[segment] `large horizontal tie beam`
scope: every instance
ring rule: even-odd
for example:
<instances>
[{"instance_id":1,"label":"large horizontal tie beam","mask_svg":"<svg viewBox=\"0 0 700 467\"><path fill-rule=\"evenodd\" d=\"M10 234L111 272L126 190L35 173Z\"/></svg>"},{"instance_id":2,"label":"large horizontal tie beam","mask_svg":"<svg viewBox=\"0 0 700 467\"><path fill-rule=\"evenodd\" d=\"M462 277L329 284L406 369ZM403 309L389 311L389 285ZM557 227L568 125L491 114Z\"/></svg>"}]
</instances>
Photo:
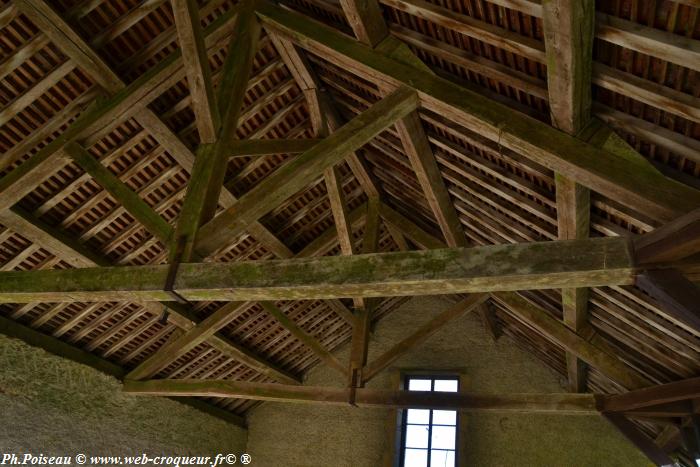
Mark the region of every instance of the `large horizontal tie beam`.
<instances>
[{"instance_id":1,"label":"large horizontal tie beam","mask_svg":"<svg viewBox=\"0 0 700 467\"><path fill-rule=\"evenodd\" d=\"M501 146L527 156L533 160L637 211L644 212L658 220L669 221L700 206L700 192L668 179L651 167L639 165L636 170L629 170L629 160L621 155L598 148L459 85L420 69L412 67L359 43L347 40L345 35L310 19L267 2L260 2L258 12L266 26L308 50L355 74L389 86L409 86L418 92L422 106L494 141L498 141Z\"/></svg>"},{"instance_id":2,"label":"large horizontal tie beam","mask_svg":"<svg viewBox=\"0 0 700 467\"><path fill-rule=\"evenodd\" d=\"M297 259L224 263L187 263L181 265L173 289L189 301L214 300L235 301L297 299L322 299L358 296L376 297L463 293L532 289L634 284L636 270L627 239L618 237L565 241L539 242L466 248ZM169 265L154 265L133 267L38 271L0 272L0 302L20 303L38 301L48 302L133 300L138 301L167 301L171 298L163 289Z\"/></svg>"},{"instance_id":3,"label":"large horizontal tie beam","mask_svg":"<svg viewBox=\"0 0 700 467\"><path fill-rule=\"evenodd\" d=\"M596 407L596 396L591 394L505 394L501 395L469 393L442 393L411 391L397 391L356 388L354 401L356 406L365 407L390 408L418 408L445 409L480 412L549 413L580 415L594 415L598 413ZM137 395L168 396L190 396L240 398L255 400L322 404L327 405L348 405L351 389L343 388L300 386L217 380L170 380L125 381L123 390L127 393Z\"/></svg>"},{"instance_id":4,"label":"large horizontal tie beam","mask_svg":"<svg viewBox=\"0 0 700 467\"><path fill-rule=\"evenodd\" d=\"M242 197L231 207L201 227L195 245L195 251L202 257L209 256L241 234L251 222L255 221L279 205L286 199L305 187L314 177L321 176L324 170L343 160L347 155L365 144L400 118L416 108L418 104L418 98L414 91L404 87L399 89L347 123L336 132L308 151L289 161L266 178Z\"/></svg>"}]
</instances>

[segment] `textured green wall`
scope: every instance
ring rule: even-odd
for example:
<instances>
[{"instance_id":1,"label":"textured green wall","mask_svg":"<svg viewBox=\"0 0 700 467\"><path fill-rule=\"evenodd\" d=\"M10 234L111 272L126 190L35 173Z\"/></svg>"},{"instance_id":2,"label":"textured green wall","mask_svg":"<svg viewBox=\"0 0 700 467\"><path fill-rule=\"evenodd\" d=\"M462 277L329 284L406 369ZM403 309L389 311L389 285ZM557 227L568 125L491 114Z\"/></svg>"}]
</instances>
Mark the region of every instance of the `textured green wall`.
<instances>
[{"instance_id":1,"label":"textured green wall","mask_svg":"<svg viewBox=\"0 0 700 467\"><path fill-rule=\"evenodd\" d=\"M379 467L393 451L387 433L394 411L370 409L324 407L275 403L266 403L253 410L249 416L249 433L247 449L258 467ZM477 467L549 467L580 466L633 467L650 465L642 455L603 420L597 416L579 417L544 415L525 415L469 414L463 416L466 444L460 448L466 465ZM518 349L507 336L493 344L476 315L465 315L441 330L429 340L395 363L394 368L384 372L371 382L369 387L394 388L398 368L449 369L459 368L467 374L469 390L480 392L565 392L558 376L530 355ZM379 323L370 344L370 360L450 305L441 298L415 298ZM307 384L320 385L343 385L336 372L319 366L310 373ZM347 362L347 347L338 354Z\"/></svg>"},{"instance_id":2,"label":"textured green wall","mask_svg":"<svg viewBox=\"0 0 700 467\"><path fill-rule=\"evenodd\" d=\"M244 452L247 431L170 399L137 397L123 394L118 380L93 369L53 355L18 340L0 336L0 452L64 455L87 454L138 455L144 453L148 455L223 454Z\"/></svg>"}]
</instances>

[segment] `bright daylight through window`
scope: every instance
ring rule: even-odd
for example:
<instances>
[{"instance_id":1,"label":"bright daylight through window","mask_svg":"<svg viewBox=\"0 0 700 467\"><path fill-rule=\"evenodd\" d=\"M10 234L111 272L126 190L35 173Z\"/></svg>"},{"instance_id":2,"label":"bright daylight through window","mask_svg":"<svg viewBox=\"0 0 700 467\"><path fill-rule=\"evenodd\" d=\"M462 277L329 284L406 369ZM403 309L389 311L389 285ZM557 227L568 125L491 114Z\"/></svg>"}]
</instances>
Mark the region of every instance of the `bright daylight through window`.
<instances>
[{"instance_id":1,"label":"bright daylight through window","mask_svg":"<svg viewBox=\"0 0 700 467\"><path fill-rule=\"evenodd\" d=\"M456 467L457 411L438 410L408 409L404 411L401 452L402 456L400 464L404 467ZM406 381L406 388L411 391L457 392L459 384L457 377L449 377L407 376Z\"/></svg>"}]
</instances>

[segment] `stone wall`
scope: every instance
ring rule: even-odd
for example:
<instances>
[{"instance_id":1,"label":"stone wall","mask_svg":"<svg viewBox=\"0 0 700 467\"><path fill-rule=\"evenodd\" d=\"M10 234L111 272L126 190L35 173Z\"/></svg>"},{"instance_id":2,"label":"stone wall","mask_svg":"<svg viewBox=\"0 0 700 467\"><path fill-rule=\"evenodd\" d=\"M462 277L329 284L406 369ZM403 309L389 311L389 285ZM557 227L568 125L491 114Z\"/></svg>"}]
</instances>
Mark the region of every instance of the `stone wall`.
<instances>
[{"instance_id":1,"label":"stone wall","mask_svg":"<svg viewBox=\"0 0 700 467\"><path fill-rule=\"evenodd\" d=\"M245 452L246 430L170 399L139 397L123 394L118 380L94 369L56 356L17 340L0 335L0 453L33 454L72 456L78 453L89 455L183 455L190 454L209 455Z\"/></svg>"},{"instance_id":2,"label":"stone wall","mask_svg":"<svg viewBox=\"0 0 700 467\"><path fill-rule=\"evenodd\" d=\"M376 467L390 465L395 450L389 435L396 411L345 407L323 407L297 404L265 403L252 410L249 416L248 450L256 467ZM462 465L473 467L549 467L582 466L631 467L652 465L632 445L598 416L571 416L504 414L466 414L461 417L464 443L459 447ZM416 369L453 370L463 374L469 390L477 392L566 392L562 380L534 357L518 349L508 337L502 337L494 344L476 314L469 314L451 323L370 382L369 388L397 388L399 369ZM420 297L412 300L380 322L376 328L370 344L370 360L449 306L450 302L440 298ZM306 385L343 385L342 377L335 371L319 366L310 372ZM337 354L343 361L347 361L347 346Z\"/></svg>"}]
</instances>

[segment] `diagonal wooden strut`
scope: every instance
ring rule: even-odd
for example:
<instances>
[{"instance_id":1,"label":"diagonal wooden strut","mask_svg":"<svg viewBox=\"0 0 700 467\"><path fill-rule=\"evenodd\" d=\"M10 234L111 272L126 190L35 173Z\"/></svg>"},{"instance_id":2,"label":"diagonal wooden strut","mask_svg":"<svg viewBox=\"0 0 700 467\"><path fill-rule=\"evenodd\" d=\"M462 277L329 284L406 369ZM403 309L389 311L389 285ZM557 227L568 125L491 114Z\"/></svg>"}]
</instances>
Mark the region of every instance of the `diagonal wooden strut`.
<instances>
[{"instance_id":1,"label":"diagonal wooden strut","mask_svg":"<svg viewBox=\"0 0 700 467\"><path fill-rule=\"evenodd\" d=\"M373 361L365 366L362 372L363 382L367 382L406 353L422 343L437 332L448 323L461 316L473 310L483 303L488 299L488 295L484 294L473 294L454 305L431 320L378 357Z\"/></svg>"}]
</instances>

